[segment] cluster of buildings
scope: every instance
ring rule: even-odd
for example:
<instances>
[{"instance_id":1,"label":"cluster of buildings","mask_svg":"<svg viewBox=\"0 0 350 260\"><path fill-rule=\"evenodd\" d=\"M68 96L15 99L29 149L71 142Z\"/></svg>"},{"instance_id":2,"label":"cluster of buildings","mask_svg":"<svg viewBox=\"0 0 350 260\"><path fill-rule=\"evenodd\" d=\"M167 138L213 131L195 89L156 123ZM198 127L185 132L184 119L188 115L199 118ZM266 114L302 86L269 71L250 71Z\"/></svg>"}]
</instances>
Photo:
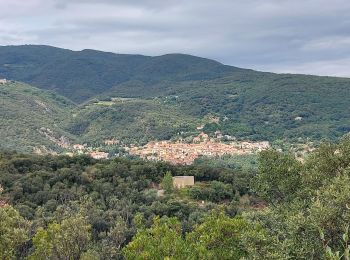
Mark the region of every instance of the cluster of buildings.
<instances>
[{"instance_id":1,"label":"cluster of buildings","mask_svg":"<svg viewBox=\"0 0 350 260\"><path fill-rule=\"evenodd\" d=\"M192 164L194 160L200 156L206 156L213 157L227 155L237 155L250 154L270 148L270 143L266 141L260 142L250 142L246 141L242 142L236 141L229 143L223 143L214 138L210 138L205 133L201 133L200 135L194 138L192 143L185 143L180 141L176 142L167 141L151 142L142 147L131 147L129 150L129 154L139 156L144 159L159 161L167 161L173 164Z\"/></svg>"},{"instance_id":2,"label":"cluster of buildings","mask_svg":"<svg viewBox=\"0 0 350 260\"><path fill-rule=\"evenodd\" d=\"M74 144L72 147L74 153L70 153L73 155L75 153L82 154L86 154L95 159L108 159L109 157L109 153L101 151L95 150L93 150L93 148L87 146L87 144ZM116 145L120 143L120 141L114 138L112 139L108 139L104 140L104 144L108 146L111 145Z\"/></svg>"},{"instance_id":3,"label":"cluster of buildings","mask_svg":"<svg viewBox=\"0 0 350 260\"><path fill-rule=\"evenodd\" d=\"M115 145L120 144L120 141L118 139L112 138L114 139L108 139L104 140L104 144L107 145Z\"/></svg>"},{"instance_id":4,"label":"cluster of buildings","mask_svg":"<svg viewBox=\"0 0 350 260\"><path fill-rule=\"evenodd\" d=\"M98 151L95 151L88 153L89 156L95 159L108 159L109 154L105 152Z\"/></svg>"},{"instance_id":5,"label":"cluster of buildings","mask_svg":"<svg viewBox=\"0 0 350 260\"><path fill-rule=\"evenodd\" d=\"M109 153L104 152L96 150L94 151L92 151L91 147L89 147L85 144L74 144L73 147L73 149L74 153L73 153L68 153L68 155L75 155L73 154L75 153L80 154L86 154L95 159L108 159L109 157Z\"/></svg>"}]
</instances>

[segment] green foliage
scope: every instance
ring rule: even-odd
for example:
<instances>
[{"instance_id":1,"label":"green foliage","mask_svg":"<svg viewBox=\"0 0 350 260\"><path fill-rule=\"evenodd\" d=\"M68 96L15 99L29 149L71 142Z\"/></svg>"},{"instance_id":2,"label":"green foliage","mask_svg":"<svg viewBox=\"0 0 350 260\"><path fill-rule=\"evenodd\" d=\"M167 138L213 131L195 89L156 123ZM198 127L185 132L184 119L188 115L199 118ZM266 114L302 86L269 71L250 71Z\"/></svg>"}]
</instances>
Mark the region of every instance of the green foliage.
<instances>
[{"instance_id":1,"label":"green foliage","mask_svg":"<svg viewBox=\"0 0 350 260\"><path fill-rule=\"evenodd\" d=\"M167 129L162 129L165 134L170 136L182 130L176 122L181 122L177 114L180 113L185 122L184 129L192 131L200 124L205 124L204 131L211 133L217 130L240 139L265 140L287 139L294 142L300 138L318 140L324 138L335 140L349 131L348 125L350 121L348 104L350 100L348 79L298 75L282 75L244 70L238 70L210 80L186 81L169 81L156 83L150 89L146 85L136 86L133 82L120 84L101 96L107 97L132 97L142 101L136 110L131 105L134 101L103 108L104 112L100 114L99 119L105 114L114 113L125 108L126 113L131 115L126 119L132 120L132 116L138 115L142 111L150 111L143 114L147 120L141 123L150 129L154 129L147 115L156 115L155 130L160 129L158 122L170 122ZM156 106L171 116L165 117L160 115L150 105L149 100L155 99L162 102ZM214 123L207 119L207 115L215 115L221 118L218 123ZM170 102L168 97L176 95L176 99ZM191 118L197 121L195 126L189 122ZM94 113L90 111L89 118L93 118ZM299 116L302 120L296 120ZM160 136L153 135L158 139Z\"/></svg>"},{"instance_id":2,"label":"green foliage","mask_svg":"<svg viewBox=\"0 0 350 260\"><path fill-rule=\"evenodd\" d=\"M233 192L232 185L223 183L218 181L213 181L206 185L198 185L198 184L194 186L189 189L189 194L193 199L200 200L208 200L214 202L218 202L226 200L231 200L235 197L235 193Z\"/></svg>"},{"instance_id":3,"label":"green foliage","mask_svg":"<svg viewBox=\"0 0 350 260\"><path fill-rule=\"evenodd\" d=\"M258 166L258 155L256 154L246 154L244 155L225 155L221 157L207 157L203 156L196 159L194 162L195 165L209 165L213 167L220 168L226 167L228 168L237 169L241 169L247 172L245 173L249 175L249 171L256 170Z\"/></svg>"},{"instance_id":4,"label":"green foliage","mask_svg":"<svg viewBox=\"0 0 350 260\"><path fill-rule=\"evenodd\" d=\"M6 64L0 68L1 77L22 81L47 90L51 90L81 104L75 108L69 100L49 92L43 92L33 88L21 91L20 95L11 93L11 88L0 86L0 97L5 100L2 107L6 108L0 115L0 123L6 126L1 133L1 148L30 151L33 145L43 144L50 149L60 150L36 132L42 126L52 129L59 136L64 135L80 142L86 142L90 144L101 144L104 139L115 137L127 143L143 143L156 139L170 139L182 134L196 133L195 128L201 124L205 124L204 131L211 133L219 129L224 135L231 135L241 139L273 141L277 139L292 141L303 139L319 140L323 138L334 140L349 132L350 112L349 79L341 78L266 73L226 66L214 61L192 56L179 54L150 57L135 55L119 55L89 50L77 52L45 46L8 46L0 48L0 64ZM214 123L207 118L209 114L220 118L219 122ZM52 113L47 112L40 103L46 104ZM116 101L110 100L117 97Z\"/></svg>"},{"instance_id":5,"label":"green foliage","mask_svg":"<svg viewBox=\"0 0 350 260\"><path fill-rule=\"evenodd\" d=\"M202 224L196 226L192 232L187 235L187 241L191 246L195 256L193 259L240 259L246 255L245 250L240 242L243 234L252 228L244 219L238 218L230 218L221 213L219 214L212 214L205 218Z\"/></svg>"},{"instance_id":6,"label":"green foliage","mask_svg":"<svg viewBox=\"0 0 350 260\"><path fill-rule=\"evenodd\" d=\"M50 223L47 229L39 229L34 237L33 236L34 251L29 258L34 260L35 259L80 259L81 255L86 251L88 244L91 239L91 226L87 222L85 218L81 216L75 216L63 220L61 224L55 223Z\"/></svg>"},{"instance_id":7,"label":"green foliage","mask_svg":"<svg viewBox=\"0 0 350 260\"><path fill-rule=\"evenodd\" d=\"M172 175L170 171L167 171L164 176L161 183L161 187L165 190L166 193L170 193L172 192L174 188L173 187L173 180Z\"/></svg>"},{"instance_id":8,"label":"green foliage","mask_svg":"<svg viewBox=\"0 0 350 260\"><path fill-rule=\"evenodd\" d=\"M111 102L109 106L102 106L98 103L90 102L77 107L73 112L75 116L67 119L61 126L67 131L79 137L82 143L100 143L105 139L112 137L126 143L138 143L143 144L151 140L168 140L182 132L186 132L193 131L200 122L199 118L185 114L182 108L177 104L170 104L164 103L162 99L153 98L151 99L136 98L119 101Z\"/></svg>"},{"instance_id":9,"label":"green foliage","mask_svg":"<svg viewBox=\"0 0 350 260\"><path fill-rule=\"evenodd\" d=\"M345 232L342 237L342 241L343 245L344 248L342 252L340 251L333 252L331 248L329 246L324 234L322 230L321 229L320 234L323 244L324 244L324 248L326 252L326 258L330 260L342 260L340 259L349 260L350 258L350 254L349 235L349 226L346 226L345 228Z\"/></svg>"},{"instance_id":10,"label":"green foliage","mask_svg":"<svg viewBox=\"0 0 350 260\"><path fill-rule=\"evenodd\" d=\"M47 138L40 132L42 128L48 128L53 132L53 136L58 139L63 135L72 138L72 135L64 131L59 125L64 120L69 117L70 110L73 108L72 102L51 92L41 90L22 83L14 82L10 82L5 84L0 84L0 103L1 107L0 114L0 149L5 150L13 150L29 152L33 152L33 147L40 147L45 145L48 150L52 149L57 151L61 150L58 146Z\"/></svg>"},{"instance_id":11,"label":"green foliage","mask_svg":"<svg viewBox=\"0 0 350 260\"><path fill-rule=\"evenodd\" d=\"M140 84L151 88L156 83L163 81L193 80L215 78L227 71L231 71L234 69L229 69L217 62L201 58L188 55L174 54L153 57L138 55L122 55L91 50L85 50L78 52L46 46L24 45L26 46L4 46L0 48L0 64L7 64L0 68L0 75L3 77L26 82L45 89L56 90L60 94L70 98L75 101L82 102L104 91L109 91L113 87L126 82L136 81L135 85Z\"/></svg>"},{"instance_id":12,"label":"green foliage","mask_svg":"<svg viewBox=\"0 0 350 260\"><path fill-rule=\"evenodd\" d=\"M0 259L14 259L19 252L19 248L24 242L28 240L29 236L29 222L24 219L13 207L9 206L0 206Z\"/></svg>"},{"instance_id":13,"label":"green foliage","mask_svg":"<svg viewBox=\"0 0 350 260\"><path fill-rule=\"evenodd\" d=\"M115 225L112 227L110 229L106 236L102 239L101 248L102 246L102 251L99 255L104 259L117 259L121 257L121 250L125 243L129 238L130 229L129 228L127 224L123 219L119 217L116 221Z\"/></svg>"},{"instance_id":14,"label":"green foliage","mask_svg":"<svg viewBox=\"0 0 350 260\"><path fill-rule=\"evenodd\" d=\"M126 259L241 259L248 255L241 242L244 233L253 231L257 234L260 234L260 237L255 239L260 241L264 235L261 228L252 226L246 221L240 218L230 218L222 213L212 213L204 219L202 223L195 226L192 232L187 233L185 237L182 235L182 231L180 223L176 218L168 218L160 219L156 217L151 228L139 230L131 242L123 250Z\"/></svg>"},{"instance_id":15,"label":"green foliage","mask_svg":"<svg viewBox=\"0 0 350 260\"><path fill-rule=\"evenodd\" d=\"M286 258L307 259L342 259L340 254L347 254L347 244L344 249L344 229L350 221L350 212L348 204L350 191L349 178L350 161L349 156L350 138L346 135L339 144L329 144L325 143L310 157L302 165L298 163L289 155L280 154L270 151L263 154L264 161L256 178L261 182L255 186L256 191L271 202L270 207L262 211L249 213L247 217L259 223L269 232L270 236L275 238L275 246L280 254L284 253Z\"/></svg>"},{"instance_id":16,"label":"green foliage","mask_svg":"<svg viewBox=\"0 0 350 260\"><path fill-rule=\"evenodd\" d=\"M175 166L163 163L119 159L102 161L97 161L85 156L72 157L23 155L14 153L0 153L0 182L3 189L2 195L12 206L0 207L0 221L7 224L0 226L0 249L4 259L31 257L33 259L61 258L70 259L152 259L337 259L347 259L349 250L348 239L348 226L350 222L350 136L346 136L338 143L324 143L301 163L292 155L271 150L260 153L258 170L256 174L229 167L212 167L205 163L187 166ZM169 196L158 197L154 188L164 180L164 172L170 181L172 172L175 176L194 175L197 184L183 192L174 192ZM31 220L34 237L28 235L28 222L23 216Z\"/></svg>"},{"instance_id":17,"label":"green foliage","mask_svg":"<svg viewBox=\"0 0 350 260\"><path fill-rule=\"evenodd\" d=\"M88 250L82 254L80 258L80 260L99 260L101 259L100 254L93 250Z\"/></svg>"},{"instance_id":18,"label":"green foliage","mask_svg":"<svg viewBox=\"0 0 350 260\"><path fill-rule=\"evenodd\" d=\"M273 150L269 150L260 152L259 165L259 171L252 183L253 187L257 192L259 196L271 203L287 201L294 198L298 195L297 192L301 185L302 185L300 173L302 165L295 159L293 155L288 154L286 155Z\"/></svg>"},{"instance_id":19,"label":"green foliage","mask_svg":"<svg viewBox=\"0 0 350 260\"><path fill-rule=\"evenodd\" d=\"M41 255L48 258L64 253L75 254L84 259L93 259L97 254L100 259L120 259L122 255L122 249L131 241L137 230L149 228L155 216L177 218L180 224L181 233L191 231L195 225L199 223L203 217L213 209L222 209L234 215L240 204L232 205L231 201L219 196L214 200L218 203L205 203L198 207L199 202L186 196L181 197L176 191L168 196L158 197L154 187L159 185L163 181L164 173L171 172L178 176L190 174L194 176L197 182L219 182L234 194L245 194L251 175L247 176L237 169L223 168L213 168L209 166L175 166L164 163L119 159L98 161L86 156L69 157L65 156L47 156L27 155L12 153L0 153L0 183L4 190L2 195L24 217L32 221L31 229L35 237L28 237L28 243L15 251L16 255L26 257L32 253L32 258L37 259ZM64 236L69 237L69 241L75 241L81 238L83 242L82 250L78 250L74 247L78 242L62 244L57 241ZM64 247L73 247L68 250ZM87 233L89 239L85 240Z\"/></svg>"},{"instance_id":20,"label":"green foliage","mask_svg":"<svg viewBox=\"0 0 350 260\"><path fill-rule=\"evenodd\" d=\"M156 217L153 221L152 228L139 230L134 238L123 251L126 259L170 259L186 259L190 253L187 243L183 239L181 233L181 223L175 218L167 218L164 220Z\"/></svg>"},{"instance_id":21,"label":"green foliage","mask_svg":"<svg viewBox=\"0 0 350 260\"><path fill-rule=\"evenodd\" d=\"M9 225L1 226L5 239L0 239L7 258L29 256L33 259L49 258L88 259L166 259L347 259L349 250L348 239L348 226L350 222L350 136L346 136L338 143L324 143L302 163L296 160L293 155L270 150L260 153L258 171L256 175L230 168L213 168L205 163L187 166L174 166L163 163L155 163L135 160L131 161L119 159L103 161L97 161L85 156L76 157L52 156L33 156L10 153L0 153L0 182L3 189L3 196L25 217L32 220L33 237L25 235L13 236L14 228L22 227L20 234L27 234L21 223L28 223L13 209L8 214L9 205L0 209L0 217ZM169 196L158 197L154 188L164 180L164 171L171 181L171 173L177 176L193 175L199 183L182 193L174 192ZM249 182L255 193L249 190ZM248 204L244 199L249 198Z\"/></svg>"}]
</instances>

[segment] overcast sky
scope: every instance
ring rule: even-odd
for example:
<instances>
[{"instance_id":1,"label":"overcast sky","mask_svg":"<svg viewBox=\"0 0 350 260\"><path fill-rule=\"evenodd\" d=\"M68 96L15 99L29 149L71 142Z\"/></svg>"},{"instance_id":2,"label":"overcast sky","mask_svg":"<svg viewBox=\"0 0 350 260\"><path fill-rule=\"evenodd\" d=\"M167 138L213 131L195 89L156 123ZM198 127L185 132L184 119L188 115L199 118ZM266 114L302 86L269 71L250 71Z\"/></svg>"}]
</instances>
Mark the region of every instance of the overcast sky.
<instances>
[{"instance_id":1,"label":"overcast sky","mask_svg":"<svg viewBox=\"0 0 350 260\"><path fill-rule=\"evenodd\" d=\"M89 48L120 53L133 53L149 55L159 55L167 53L186 53L214 59L226 64L265 71L344 76L350 77L350 0L172 0L49 0L0 0L0 45L44 44L76 50Z\"/></svg>"}]
</instances>

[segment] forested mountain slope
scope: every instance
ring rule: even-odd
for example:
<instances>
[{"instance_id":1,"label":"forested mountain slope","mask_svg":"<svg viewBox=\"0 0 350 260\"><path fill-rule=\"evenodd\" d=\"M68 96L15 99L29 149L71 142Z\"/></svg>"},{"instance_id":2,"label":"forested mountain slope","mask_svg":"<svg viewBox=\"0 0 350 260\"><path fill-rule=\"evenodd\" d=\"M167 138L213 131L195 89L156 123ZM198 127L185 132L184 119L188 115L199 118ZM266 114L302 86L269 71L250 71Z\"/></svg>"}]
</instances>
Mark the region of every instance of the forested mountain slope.
<instances>
[{"instance_id":1,"label":"forested mountain slope","mask_svg":"<svg viewBox=\"0 0 350 260\"><path fill-rule=\"evenodd\" d=\"M44 91L22 83L9 81L4 84L0 84L0 139L0 149L27 151L32 152L34 147L40 147L43 145L49 149L59 150L58 142L61 136L65 136L68 134L62 130L59 125L67 116L73 107L72 102L52 92ZM54 142L52 138L58 139Z\"/></svg>"},{"instance_id":2,"label":"forested mountain slope","mask_svg":"<svg viewBox=\"0 0 350 260\"><path fill-rule=\"evenodd\" d=\"M92 50L74 51L46 46L27 45L23 46L8 46L0 47L0 76L28 83L41 88L53 90L77 102L81 102L105 91L112 87L131 80L138 80L142 82L147 86L163 81L201 80L219 77L224 74L235 70L235 68L223 65L215 61L187 55L177 54L172 54L155 57L144 56L140 55L130 55L109 53Z\"/></svg>"},{"instance_id":3,"label":"forested mountain slope","mask_svg":"<svg viewBox=\"0 0 350 260\"><path fill-rule=\"evenodd\" d=\"M220 117L220 121L216 124L203 120L208 125L203 129L209 132L220 130L224 133L243 138L276 140L285 138L292 139L308 137L314 139L328 138L334 140L350 131L350 83L350 79L343 78L302 75L276 74L242 70L217 79L202 81L191 81L175 83L168 82L154 85L147 89L142 85L125 83L113 89L102 98L117 96L150 98L155 97L166 98L166 102L178 107L184 114L201 119L210 114Z\"/></svg>"},{"instance_id":4,"label":"forested mountain slope","mask_svg":"<svg viewBox=\"0 0 350 260\"><path fill-rule=\"evenodd\" d=\"M218 130L225 134L244 139L267 140L287 139L292 140L309 138L316 140L324 138L334 140L350 131L350 79L344 78L267 73L227 66L214 61L188 55L172 54L155 57L136 55L117 54L90 50L74 51L46 46L25 45L0 47L0 78L20 80L40 88L52 90L79 104L72 112L70 116L66 116L59 127L77 137L82 142L100 142L107 138L116 138L131 142L145 142L156 139L169 139L180 133L195 133L198 125L204 125L204 131L210 134Z\"/></svg>"}]
</instances>

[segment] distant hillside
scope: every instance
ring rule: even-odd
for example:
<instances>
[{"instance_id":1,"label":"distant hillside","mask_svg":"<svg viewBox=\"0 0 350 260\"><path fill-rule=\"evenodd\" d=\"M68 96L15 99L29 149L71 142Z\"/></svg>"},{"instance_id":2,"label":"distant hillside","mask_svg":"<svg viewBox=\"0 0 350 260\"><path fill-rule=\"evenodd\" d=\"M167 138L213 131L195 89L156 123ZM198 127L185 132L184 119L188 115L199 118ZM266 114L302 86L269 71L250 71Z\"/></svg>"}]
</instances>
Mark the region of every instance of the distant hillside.
<instances>
[{"instance_id":1,"label":"distant hillside","mask_svg":"<svg viewBox=\"0 0 350 260\"><path fill-rule=\"evenodd\" d=\"M184 82L155 85L145 90L142 84L125 84L100 97L101 100L110 100L110 97L122 97L135 98L128 102L112 102L107 106L92 105L85 109L78 108L79 112L70 126L70 129L79 129L79 134L97 137L104 133L113 136L140 140L144 137L156 139L167 139L179 132L195 132L197 126L204 125L203 131L211 134L218 130L223 133L243 139L274 141L278 139L286 139L294 141L300 138L314 140L329 139L334 140L350 132L350 79L298 75L281 75L269 73L250 72L249 76L242 73L238 73L218 79L199 82ZM217 117L216 123L209 118Z\"/></svg>"},{"instance_id":2,"label":"distant hillside","mask_svg":"<svg viewBox=\"0 0 350 260\"><path fill-rule=\"evenodd\" d=\"M305 139L319 140L323 138L334 140L350 131L350 79L343 78L267 73L227 66L214 61L188 55L172 54L155 57L109 53L91 50L75 51L37 45L0 47L0 78L16 79L44 89L52 90L79 104L75 106L58 104L62 112L54 116L57 128L69 134L79 142L91 142L98 143L107 138L115 138L134 143L158 139L169 139L181 135L185 138L189 135L198 133L197 126L204 125L203 131L212 134L219 129L224 134L244 139L274 141L280 139L296 140L300 138ZM29 116L36 118L35 109L33 113L27 112ZM73 116L61 116L68 111ZM9 100L6 105L13 106Z\"/></svg>"},{"instance_id":3,"label":"distant hillside","mask_svg":"<svg viewBox=\"0 0 350 260\"><path fill-rule=\"evenodd\" d=\"M125 82L132 80L137 80L143 82L146 87L164 81L170 81L177 82L187 80L200 80L217 78L227 73L235 70L236 68L223 65L215 61L187 55L175 54L153 57L138 55L128 55L103 52L92 50L74 51L46 46L27 45L23 46L8 46L0 47L0 78L2 77L25 82L43 89L53 90L62 95L67 97L76 102L82 102L113 87Z\"/></svg>"},{"instance_id":4,"label":"distant hillside","mask_svg":"<svg viewBox=\"0 0 350 260\"><path fill-rule=\"evenodd\" d=\"M73 107L72 102L54 93L38 89L22 83L14 82L9 82L5 84L0 84L0 150L14 150L32 152L34 147L40 148L43 144L48 149L57 151L61 148L49 138L54 138L59 140L61 136L71 136L62 130L59 125L69 114Z\"/></svg>"},{"instance_id":5,"label":"distant hillside","mask_svg":"<svg viewBox=\"0 0 350 260\"><path fill-rule=\"evenodd\" d=\"M91 102L76 108L74 111L74 116L65 122L65 129L80 138L80 141L84 143L100 143L105 139L116 138L126 143L145 143L152 140L167 140L177 136L180 133L193 133L198 125L202 122L201 118L188 114L177 104L164 98L146 99L137 98L133 99L119 99L112 101L105 101Z\"/></svg>"}]
</instances>

